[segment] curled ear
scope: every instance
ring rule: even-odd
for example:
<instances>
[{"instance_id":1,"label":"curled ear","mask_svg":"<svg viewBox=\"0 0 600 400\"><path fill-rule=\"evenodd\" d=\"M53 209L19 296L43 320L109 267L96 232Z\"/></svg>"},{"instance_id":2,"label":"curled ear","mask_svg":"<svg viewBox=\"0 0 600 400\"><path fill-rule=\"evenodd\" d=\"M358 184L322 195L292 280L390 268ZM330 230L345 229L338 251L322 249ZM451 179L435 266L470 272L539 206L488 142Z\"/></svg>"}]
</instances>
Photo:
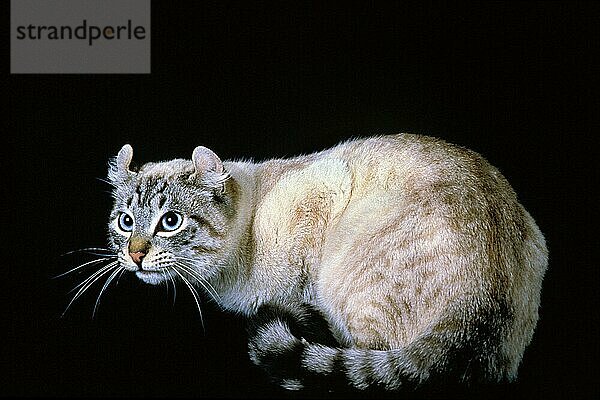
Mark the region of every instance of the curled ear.
<instances>
[{"instance_id":1,"label":"curled ear","mask_svg":"<svg viewBox=\"0 0 600 400\"><path fill-rule=\"evenodd\" d=\"M225 170L221 159L211 150L203 146L198 146L193 151L192 156L192 160L195 170L195 171L192 177L200 178L203 184L217 188L223 189L223 185L230 176Z\"/></svg>"},{"instance_id":2,"label":"curled ear","mask_svg":"<svg viewBox=\"0 0 600 400\"><path fill-rule=\"evenodd\" d=\"M219 157L215 153L209 149L203 146L197 146L193 151L192 155L192 159L195 169L195 173L200 176L208 172L223 173L224 169L223 164Z\"/></svg>"},{"instance_id":3,"label":"curled ear","mask_svg":"<svg viewBox=\"0 0 600 400\"><path fill-rule=\"evenodd\" d=\"M110 180L114 183L124 180L133 175L136 174L128 169L131 162L133 155L133 150L131 145L125 144L120 150L115 158L109 163L109 167L108 176Z\"/></svg>"}]
</instances>

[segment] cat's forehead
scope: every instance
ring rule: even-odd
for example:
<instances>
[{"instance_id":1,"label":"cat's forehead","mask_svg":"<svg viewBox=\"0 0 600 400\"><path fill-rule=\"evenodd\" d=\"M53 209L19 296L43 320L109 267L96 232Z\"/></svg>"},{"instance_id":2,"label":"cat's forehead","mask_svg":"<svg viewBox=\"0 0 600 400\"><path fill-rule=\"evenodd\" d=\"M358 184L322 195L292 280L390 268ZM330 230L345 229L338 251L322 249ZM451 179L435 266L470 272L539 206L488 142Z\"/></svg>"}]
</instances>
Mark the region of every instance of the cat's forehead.
<instances>
[{"instance_id":1,"label":"cat's forehead","mask_svg":"<svg viewBox=\"0 0 600 400\"><path fill-rule=\"evenodd\" d=\"M118 201L115 205L124 203L129 208L144 208L156 206L160 208L166 203L174 200L178 193L183 194L189 190L189 184L186 184L188 177L195 171L191 161L177 159L169 161L145 164L133 175L130 178L115 186L114 198Z\"/></svg>"},{"instance_id":2,"label":"cat's forehead","mask_svg":"<svg viewBox=\"0 0 600 400\"><path fill-rule=\"evenodd\" d=\"M148 180L161 180L172 181L184 176L188 176L194 172L194 167L192 162L188 160L178 159L161 162L152 162L143 165L138 172L137 177L137 181Z\"/></svg>"}]
</instances>

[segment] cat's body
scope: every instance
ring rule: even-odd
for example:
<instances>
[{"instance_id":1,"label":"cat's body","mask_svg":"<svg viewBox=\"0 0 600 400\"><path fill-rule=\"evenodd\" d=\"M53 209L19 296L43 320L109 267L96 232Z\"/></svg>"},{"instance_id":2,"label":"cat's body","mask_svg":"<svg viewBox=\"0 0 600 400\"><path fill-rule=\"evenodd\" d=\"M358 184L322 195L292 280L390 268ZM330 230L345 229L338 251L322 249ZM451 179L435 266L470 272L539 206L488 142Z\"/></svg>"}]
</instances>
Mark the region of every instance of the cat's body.
<instances>
[{"instance_id":1,"label":"cat's body","mask_svg":"<svg viewBox=\"0 0 600 400\"><path fill-rule=\"evenodd\" d=\"M404 134L349 141L320 153L284 160L272 160L261 163L222 162L209 149L196 148L191 161L179 160L144 165L138 173L128 171L132 147L124 146L109 171L116 201L111 220L111 244L120 257L122 267L136 272L140 278L153 285L175 276L204 287L223 308L252 317L256 314L261 323L254 327L249 346L251 360L267 369L285 388L301 388L302 377L291 374L345 375L351 385L362 389L374 383L394 390L406 383L425 381L434 376L497 381L513 379L537 321L542 279L547 266L547 252L543 236L502 175L475 152L428 137ZM288 319L296 319L301 325L307 304L325 320L339 345L330 347L293 335ZM288 371L282 360L299 364Z\"/></svg>"}]
</instances>

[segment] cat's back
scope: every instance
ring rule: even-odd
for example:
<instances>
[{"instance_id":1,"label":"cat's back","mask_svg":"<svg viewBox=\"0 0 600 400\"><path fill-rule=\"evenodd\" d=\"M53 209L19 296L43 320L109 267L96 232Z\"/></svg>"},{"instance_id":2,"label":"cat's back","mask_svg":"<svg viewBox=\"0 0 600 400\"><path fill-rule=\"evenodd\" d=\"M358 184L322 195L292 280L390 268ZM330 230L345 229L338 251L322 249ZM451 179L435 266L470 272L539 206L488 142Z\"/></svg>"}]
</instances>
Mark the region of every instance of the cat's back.
<instances>
[{"instance_id":1,"label":"cat's back","mask_svg":"<svg viewBox=\"0 0 600 400\"><path fill-rule=\"evenodd\" d=\"M412 208L429 209L429 215L443 215L457 222L468 214L477 214L487 207L507 207L516 213L520 213L517 198L511 186L498 170L477 153L468 149L431 137L413 134L398 134L349 140L327 150L290 159L271 160L261 164L259 183L257 189L259 215L263 213L268 214L272 223L273 218L295 224L303 217L289 210L303 210L305 215L319 216L328 220L340 220L354 212L360 215L364 224L370 225L369 219L383 217L391 210L407 211ZM471 215L474 219L482 215Z\"/></svg>"},{"instance_id":2,"label":"cat's back","mask_svg":"<svg viewBox=\"0 0 600 400\"><path fill-rule=\"evenodd\" d=\"M520 236L538 236L538 241L543 242L535 223L519 202L516 193L502 173L477 152L433 137L411 134L398 134L354 140L344 143L323 154L323 158L343 160L350 182L350 192L344 212L338 221L350 221L356 234L364 227L369 233L373 228L379 229L386 224L388 219L407 221L414 219L416 224L424 229L428 226L440 226L465 236L489 235L491 230L497 229L510 241Z\"/></svg>"},{"instance_id":3,"label":"cat's back","mask_svg":"<svg viewBox=\"0 0 600 400\"><path fill-rule=\"evenodd\" d=\"M439 189L446 184L454 183L465 188L497 185L497 188L510 194L512 190L502 175L480 155L473 151L437 138L421 135L404 133L395 135L379 136L345 142L322 154L326 158L334 158L344 160L348 166L348 171L352 174L354 195L359 195L364 193L383 192L391 193L400 191L404 194L418 190L431 191L432 187Z\"/></svg>"}]
</instances>

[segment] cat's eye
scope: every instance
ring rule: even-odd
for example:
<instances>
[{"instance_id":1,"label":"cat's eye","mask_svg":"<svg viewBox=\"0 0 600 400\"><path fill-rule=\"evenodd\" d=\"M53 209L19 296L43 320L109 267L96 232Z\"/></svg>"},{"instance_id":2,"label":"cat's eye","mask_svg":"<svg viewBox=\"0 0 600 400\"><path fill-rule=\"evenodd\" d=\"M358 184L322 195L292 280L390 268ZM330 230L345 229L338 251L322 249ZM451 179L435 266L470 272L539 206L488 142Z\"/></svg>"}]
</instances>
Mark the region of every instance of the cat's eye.
<instances>
[{"instance_id":1,"label":"cat's eye","mask_svg":"<svg viewBox=\"0 0 600 400\"><path fill-rule=\"evenodd\" d=\"M162 217L159 223L159 230L165 232L171 232L177 229L182 225L183 221L183 217L179 214L172 211L169 211Z\"/></svg>"},{"instance_id":2,"label":"cat's eye","mask_svg":"<svg viewBox=\"0 0 600 400\"><path fill-rule=\"evenodd\" d=\"M131 232L133 229L134 223L133 216L132 218L129 214L122 212L124 213L121 213L118 219L118 228L125 232Z\"/></svg>"}]
</instances>

